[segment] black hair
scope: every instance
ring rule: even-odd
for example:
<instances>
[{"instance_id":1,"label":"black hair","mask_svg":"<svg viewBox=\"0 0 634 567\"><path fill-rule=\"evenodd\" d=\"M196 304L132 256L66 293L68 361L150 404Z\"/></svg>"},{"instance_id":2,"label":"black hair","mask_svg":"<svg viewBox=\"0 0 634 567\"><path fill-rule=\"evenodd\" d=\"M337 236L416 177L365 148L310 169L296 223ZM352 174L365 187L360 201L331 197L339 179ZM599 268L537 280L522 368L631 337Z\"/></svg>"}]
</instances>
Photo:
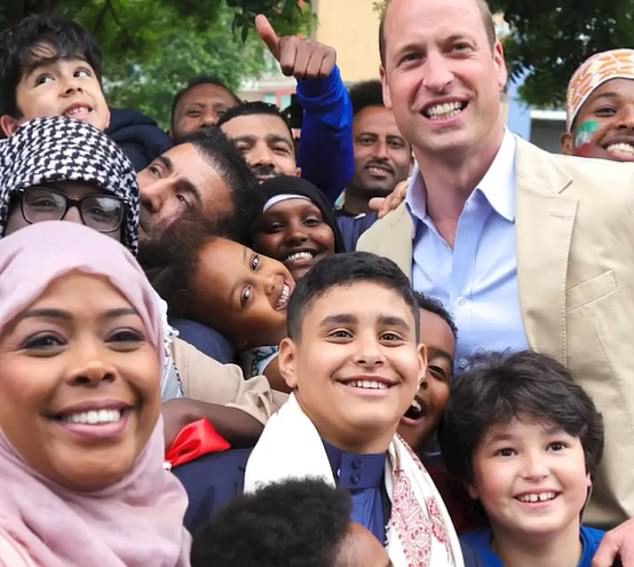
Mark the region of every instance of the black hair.
<instances>
[{"instance_id":1,"label":"black hair","mask_svg":"<svg viewBox=\"0 0 634 567\"><path fill-rule=\"evenodd\" d=\"M475 0L481 15L490 48L493 51L496 41L496 35L495 24L487 0ZM380 19L378 39L380 60L382 66L385 67L385 54L386 50L385 29L385 23L391 0L386 0Z\"/></svg>"},{"instance_id":2,"label":"black hair","mask_svg":"<svg viewBox=\"0 0 634 567\"><path fill-rule=\"evenodd\" d=\"M522 351L509 355L494 353L480 356L474 359L469 370L455 378L451 385L450 394L439 436L442 453L448 470L462 480L469 482L473 480L472 458L475 451L489 429L494 426L509 423L513 418L533 420L560 428L573 437L579 438L583 448L587 473L593 474L601 458L604 442L603 420L590 397L581 387L573 382L570 372L552 357L529 351Z\"/></svg>"},{"instance_id":3,"label":"black hair","mask_svg":"<svg viewBox=\"0 0 634 567\"><path fill-rule=\"evenodd\" d=\"M186 93L193 88L202 85L212 85L217 86L225 90L234 100L237 106L242 103L241 99L219 78L215 76L197 76L190 80L182 89L178 91L174 97L171 105L170 122L173 131L174 125L174 115L177 104Z\"/></svg>"},{"instance_id":4,"label":"black hair","mask_svg":"<svg viewBox=\"0 0 634 567\"><path fill-rule=\"evenodd\" d=\"M33 14L23 19L17 24L0 32L0 115L6 114L16 118L22 117L22 111L17 107L16 94L17 86L23 76L40 64L73 57L85 60L92 68L101 83L101 53L92 36L80 25L70 20L60 17ZM55 54L46 56L39 52L39 47L43 45L50 46Z\"/></svg>"},{"instance_id":5,"label":"black hair","mask_svg":"<svg viewBox=\"0 0 634 567\"><path fill-rule=\"evenodd\" d=\"M381 82L378 80L370 80L356 83L349 88L349 94L353 110L353 115L355 115L366 107L375 106L384 107Z\"/></svg>"},{"instance_id":6,"label":"black hair","mask_svg":"<svg viewBox=\"0 0 634 567\"><path fill-rule=\"evenodd\" d=\"M222 222L217 233L240 242L248 242L251 230L251 225L260 212L262 205L261 197L256 179L241 155L235 147L217 126L199 130L180 139L179 144L191 143L202 156L217 172L231 192L234 206L234 214Z\"/></svg>"},{"instance_id":7,"label":"black hair","mask_svg":"<svg viewBox=\"0 0 634 567\"><path fill-rule=\"evenodd\" d=\"M315 479L303 479L268 485L251 494L244 494L233 500L221 510L212 522L204 526L194 535L191 556L192 567L247 567L257 565L261 567L332 567L337 563L337 555L349 529L351 508L350 496L347 492L329 487L323 481Z\"/></svg>"},{"instance_id":8,"label":"black hair","mask_svg":"<svg viewBox=\"0 0 634 567\"><path fill-rule=\"evenodd\" d=\"M440 300L427 296L420 292L413 292L420 309L436 314L446 322L449 327L454 338L454 340L457 340L458 330L453 318L451 314L449 313Z\"/></svg>"},{"instance_id":9,"label":"black hair","mask_svg":"<svg viewBox=\"0 0 634 567\"><path fill-rule=\"evenodd\" d=\"M307 310L313 302L333 287L350 285L362 282L376 283L383 286L399 295L411 310L414 320L414 331L416 340L419 340L419 324L420 316L418 306L408 278L392 260L371 253L358 251L348 253L334 254L323 259L313 266L306 275L300 278L287 306L287 316L288 336L293 339L300 338L302 321Z\"/></svg>"},{"instance_id":10,"label":"black hair","mask_svg":"<svg viewBox=\"0 0 634 567\"><path fill-rule=\"evenodd\" d=\"M196 303L191 283L198 266L198 251L207 242L219 236L223 236L221 228L205 219L199 212L191 211L177 219L163 230L159 237L140 247L139 260L151 284L168 306L168 315L170 319L183 318L197 319Z\"/></svg>"},{"instance_id":11,"label":"black hair","mask_svg":"<svg viewBox=\"0 0 634 567\"><path fill-rule=\"evenodd\" d=\"M262 114L276 116L284 123L287 128L292 140L292 133L286 120L276 105L260 101L250 101L248 102L244 102L234 107L229 109L219 118L217 126L220 127L232 119L240 116L257 115Z\"/></svg>"}]
</instances>

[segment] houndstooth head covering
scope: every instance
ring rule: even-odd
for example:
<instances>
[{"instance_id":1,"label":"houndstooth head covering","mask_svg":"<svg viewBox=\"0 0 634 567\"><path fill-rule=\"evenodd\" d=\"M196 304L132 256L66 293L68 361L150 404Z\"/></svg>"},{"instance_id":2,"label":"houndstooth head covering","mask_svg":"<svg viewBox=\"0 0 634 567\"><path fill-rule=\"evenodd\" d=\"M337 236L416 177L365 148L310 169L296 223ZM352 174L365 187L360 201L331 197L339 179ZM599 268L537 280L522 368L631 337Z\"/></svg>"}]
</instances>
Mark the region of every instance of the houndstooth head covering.
<instances>
[{"instance_id":1,"label":"houndstooth head covering","mask_svg":"<svg viewBox=\"0 0 634 567\"><path fill-rule=\"evenodd\" d=\"M123 243L134 255L138 251L139 194L135 171L131 163L116 143L98 129L87 123L66 117L57 116L32 119L20 127L12 136L0 142L0 238L4 233L9 213L10 200L14 194L34 185L68 180L86 182L122 199L125 205L123 228Z\"/></svg>"},{"instance_id":2,"label":"houndstooth head covering","mask_svg":"<svg viewBox=\"0 0 634 567\"><path fill-rule=\"evenodd\" d=\"M634 49L614 49L595 54L587 59L574 73L568 85L566 100L567 122L567 131L570 132L576 116L585 102L596 89L609 80L618 78L629 79L634 79Z\"/></svg>"}]
</instances>

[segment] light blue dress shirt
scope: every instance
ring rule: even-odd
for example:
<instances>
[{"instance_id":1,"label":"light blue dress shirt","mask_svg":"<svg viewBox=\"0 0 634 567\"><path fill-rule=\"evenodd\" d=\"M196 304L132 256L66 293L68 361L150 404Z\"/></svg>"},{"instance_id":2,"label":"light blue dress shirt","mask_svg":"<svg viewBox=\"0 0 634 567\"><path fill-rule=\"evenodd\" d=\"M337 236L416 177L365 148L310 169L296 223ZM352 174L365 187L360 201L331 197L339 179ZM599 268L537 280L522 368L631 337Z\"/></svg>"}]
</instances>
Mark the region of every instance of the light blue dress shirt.
<instances>
[{"instance_id":1,"label":"light blue dress shirt","mask_svg":"<svg viewBox=\"0 0 634 567\"><path fill-rule=\"evenodd\" d=\"M418 166L413 172L405 202L415 225L413 248L413 288L441 301L452 314L458 329L457 350L455 364L456 372L467 367L467 359L477 353L487 351L520 350L528 348L520 313L517 278L515 214L515 139L507 129L500 148L490 168L466 201L458 221L453 250L438 232L426 210L426 192Z\"/></svg>"}]
</instances>

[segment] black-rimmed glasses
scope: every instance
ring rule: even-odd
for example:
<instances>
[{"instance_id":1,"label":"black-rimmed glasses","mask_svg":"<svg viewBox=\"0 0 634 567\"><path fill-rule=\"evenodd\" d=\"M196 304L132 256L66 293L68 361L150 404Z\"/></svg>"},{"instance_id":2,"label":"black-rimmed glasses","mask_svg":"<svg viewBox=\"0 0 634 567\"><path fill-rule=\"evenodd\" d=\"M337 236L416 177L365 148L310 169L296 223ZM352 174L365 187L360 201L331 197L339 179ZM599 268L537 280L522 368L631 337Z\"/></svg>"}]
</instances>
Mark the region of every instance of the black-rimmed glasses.
<instances>
[{"instance_id":1,"label":"black-rimmed glasses","mask_svg":"<svg viewBox=\"0 0 634 567\"><path fill-rule=\"evenodd\" d=\"M62 192L45 186L34 186L25 190L21 197L21 208L24 219L31 224L49 220L62 220L71 207L77 207L82 223L100 232L113 232L121 226L124 210L124 204L119 197L108 195L90 195L77 199L71 199Z\"/></svg>"}]
</instances>

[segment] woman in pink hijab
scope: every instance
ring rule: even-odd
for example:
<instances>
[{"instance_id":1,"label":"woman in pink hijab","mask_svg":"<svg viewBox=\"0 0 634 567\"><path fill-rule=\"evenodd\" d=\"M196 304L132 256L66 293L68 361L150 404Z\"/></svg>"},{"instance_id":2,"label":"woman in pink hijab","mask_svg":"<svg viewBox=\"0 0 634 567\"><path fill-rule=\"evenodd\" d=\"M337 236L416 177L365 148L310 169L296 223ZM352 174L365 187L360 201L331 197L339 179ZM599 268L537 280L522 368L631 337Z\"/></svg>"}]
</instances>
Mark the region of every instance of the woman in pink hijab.
<instances>
[{"instance_id":1,"label":"woman in pink hijab","mask_svg":"<svg viewBox=\"0 0 634 567\"><path fill-rule=\"evenodd\" d=\"M36 223L0 240L0 477L3 486L0 501L0 565L8 567L38 566L181 567L189 565L189 536L181 525L187 500L178 480L163 468L163 425L160 416L160 370L164 353L161 321L151 287L132 255L119 242L82 225L60 221Z\"/></svg>"}]
</instances>

